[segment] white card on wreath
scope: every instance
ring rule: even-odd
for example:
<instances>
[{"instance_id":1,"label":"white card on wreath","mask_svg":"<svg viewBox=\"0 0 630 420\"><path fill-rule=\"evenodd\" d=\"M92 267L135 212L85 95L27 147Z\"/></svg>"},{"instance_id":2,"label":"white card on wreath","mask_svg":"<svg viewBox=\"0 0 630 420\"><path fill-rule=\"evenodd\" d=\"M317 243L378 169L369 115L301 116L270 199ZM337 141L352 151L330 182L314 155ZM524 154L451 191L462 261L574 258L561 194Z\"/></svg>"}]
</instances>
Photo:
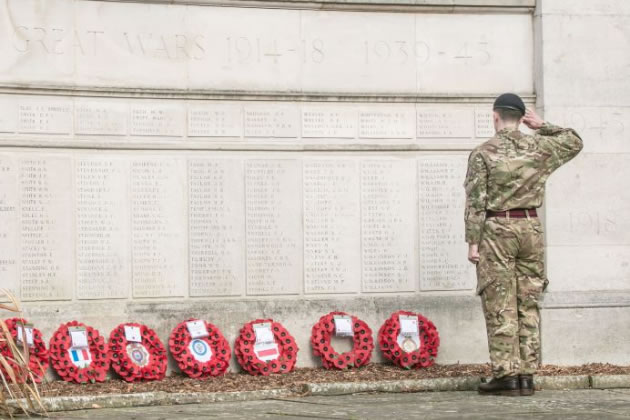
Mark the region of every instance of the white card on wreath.
<instances>
[{"instance_id":1,"label":"white card on wreath","mask_svg":"<svg viewBox=\"0 0 630 420\"><path fill-rule=\"evenodd\" d=\"M195 320L193 321L188 321L186 324L188 330L190 334L193 339L207 337L210 335L203 320Z\"/></svg>"},{"instance_id":2,"label":"white card on wreath","mask_svg":"<svg viewBox=\"0 0 630 420\"><path fill-rule=\"evenodd\" d=\"M418 321L418 317L414 316L399 315L400 327L400 334L407 337L418 336L419 334Z\"/></svg>"},{"instance_id":3,"label":"white card on wreath","mask_svg":"<svg viewBox=\"0 0 630 420\"><path fill-rule=\"evenodd\" d=\"M274 343L275 341L273 333L271 329L271 323L259 323L253 325L254 330L256 337L256 344L269 343Z\"/></svg>"},{"instance_id":4,"label":"white card on wreath","mask_svg":"<svg viewBox=\"0 0 630 420\"><path fill-rule=\"evenodd\" d=\"M354 336L352 320L350 316L334 315L333 319L335 324L335 335L342 337L352 337Z\"/></svg>"},{"instance_id":5,"label":"white card on wreath","mask_svg":"<svg viewBox=\"0 0 630 420\"><path fill-rule=\"evenodd\" d=\"M138 342L138 343L142 342L141 331L140 333L140 328L136 326L125 325L124 328L125 333L125 337L128 342Z\"/></svg>"},{"instance_id":6,"label":"white card on wreath","mask_svg":"<svg viewBox=\"0 0 630 420\"><path fill-rule=\"evenodd\" d=\"M88 342L87 335L86 331L84 327L69 327L68 330L70 334L71 339L73 348L84 348L88 347Z\"/></svg>"},{"instance_id":7,"label":"white card on wreath","mask_svg":"<svg viewBox=\"0 0 630 420\"><path fill-rule=\"evenodd\" d=\"M22 329L22 324L19 324L15 327L17 327L17 338L18 344L22 344L24 342L24 338L23 336L25 332L26 337L26 341L28 346L33 346L34 343L33 338L33 326L29 324L24 325Z\"/></svg>"}]
</instances>

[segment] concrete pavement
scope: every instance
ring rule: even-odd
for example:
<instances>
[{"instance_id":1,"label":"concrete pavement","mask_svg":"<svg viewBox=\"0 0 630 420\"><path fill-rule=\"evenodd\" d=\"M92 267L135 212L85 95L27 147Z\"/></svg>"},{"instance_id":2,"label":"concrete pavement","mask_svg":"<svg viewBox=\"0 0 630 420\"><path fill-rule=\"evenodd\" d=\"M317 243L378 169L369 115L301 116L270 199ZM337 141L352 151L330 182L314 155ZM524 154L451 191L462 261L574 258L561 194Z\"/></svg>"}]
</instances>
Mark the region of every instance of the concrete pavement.
<instances>
[{"instance_id":1,"label":"concrete pavement","mask_svg":"<svg viewBox=\"0 0 630 420\"><path fill-rule=\"evenodd\" d=\"M378 420L385 419L482 419L486 420L527 418L556 419L630 419L630 388L609 390L580 390L562 391L550 390L537 392L534 397L497 397L481 396L474 392L430 392L393 394L381 393L335 396L318 396L269 400L190 405L87 410L52 413L50 417L60 419L114 419L118 420L149 419L173 419L190 420L203 418L244 420L263 419L303 420L308 419L335 419L339 420L362 419Z\"/></svg>"}]
</instances>

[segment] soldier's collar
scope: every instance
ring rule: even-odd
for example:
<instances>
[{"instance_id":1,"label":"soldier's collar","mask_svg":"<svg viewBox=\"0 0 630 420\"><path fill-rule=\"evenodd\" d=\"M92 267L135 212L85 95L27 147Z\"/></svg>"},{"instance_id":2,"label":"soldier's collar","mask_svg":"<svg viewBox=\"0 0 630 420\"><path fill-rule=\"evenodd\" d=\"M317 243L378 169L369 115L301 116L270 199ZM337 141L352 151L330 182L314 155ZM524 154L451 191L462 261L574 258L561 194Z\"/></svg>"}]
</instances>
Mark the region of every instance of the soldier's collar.
<instances>
[{"instance_id":1,"label":"soldier's collar","mask_svg":"<svg viewBox=\"0 0 630 420\"><path fill-rule=\"evenodd\" d=\"M520 130L517 128L511 128L507 127L509 128L504 128L498 131L497 134L498 135L507 135L515 133L519 133L520 135Z\"/></svg>"}]
</instances>

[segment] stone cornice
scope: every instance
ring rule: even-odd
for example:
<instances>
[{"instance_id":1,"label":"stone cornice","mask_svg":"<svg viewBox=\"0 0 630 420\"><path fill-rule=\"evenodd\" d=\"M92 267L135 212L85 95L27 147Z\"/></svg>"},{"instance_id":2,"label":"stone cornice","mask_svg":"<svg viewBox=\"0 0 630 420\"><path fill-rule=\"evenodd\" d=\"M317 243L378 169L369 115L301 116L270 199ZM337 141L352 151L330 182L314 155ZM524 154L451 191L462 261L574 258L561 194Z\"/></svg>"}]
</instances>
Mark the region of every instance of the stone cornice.
<instances>
[{"instance_id":1,"label":"stone cornice","mask_svg":"<svg viewBox=\"0 0 630 420\"><path fill-rule=\"evenodd\" d=\"M127 88L111 87L35 85L9 84L0 84L0 94L8 94L95 97L130 98L185 99L190 100L219 100L301 102L350 102L383 103L466 103L493 102L497 95L503 92L490 92L486 94L460 94L381 92L377 93L369 92L302 91L242 91L230 90L226 91L194 89L190 90L176 89ZM527 103L535 101L536 95L531 93L517 92Z\"/></svg>"},{"instance_id":2,"label":"stone cornice","mask_svg":"<svg viewBox=\"0 0 630 420\"><path fill-rule=\"evenodd\" d=\"M404 12L417 11L442 13L447 12L501 12L507 9L511 12L521 12L528 13L533 11L536 5L536 0L98 0L108 2L162 4L167 5L182 5L261 8L294 9L344 11L355 11Z\"/></svg>"}]
</instances>

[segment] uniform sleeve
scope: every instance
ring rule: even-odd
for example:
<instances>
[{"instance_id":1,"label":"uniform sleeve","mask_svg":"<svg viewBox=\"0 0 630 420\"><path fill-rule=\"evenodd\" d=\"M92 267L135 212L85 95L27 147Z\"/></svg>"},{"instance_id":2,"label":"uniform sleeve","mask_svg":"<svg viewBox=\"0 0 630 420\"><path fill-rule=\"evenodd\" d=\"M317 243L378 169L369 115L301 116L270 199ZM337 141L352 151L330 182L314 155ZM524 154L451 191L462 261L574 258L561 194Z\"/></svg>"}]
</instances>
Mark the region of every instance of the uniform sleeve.
<instances>
[{"instance_id":1,"label":"uniform sleeve","mask_svg":"<svg viewBox=\"0 0 630 420\"><path fill-rule=\"evenodd\" d=\"M487 189L487 181L488 177L486 164L483 158L479 152L473 151L469 158L468 165L468 169L464 185L466 193L465 222L465 240L470 244L477 244L480 242L481 234L486 215Z\"/></svg>"},{"instance_id":2,"label":"uniform sleeve","mask_svg":"<svg viewBox=\"0 0 630 420\"><path fill-rule=\"evenodd\" d=\"M538 132L540 148L551 154L552 158L548 161L552 172L569 161L577 155L583 149L583 142L579 135L571 128L562 128L545 122Z\"/></svg>"}]
</instances>

